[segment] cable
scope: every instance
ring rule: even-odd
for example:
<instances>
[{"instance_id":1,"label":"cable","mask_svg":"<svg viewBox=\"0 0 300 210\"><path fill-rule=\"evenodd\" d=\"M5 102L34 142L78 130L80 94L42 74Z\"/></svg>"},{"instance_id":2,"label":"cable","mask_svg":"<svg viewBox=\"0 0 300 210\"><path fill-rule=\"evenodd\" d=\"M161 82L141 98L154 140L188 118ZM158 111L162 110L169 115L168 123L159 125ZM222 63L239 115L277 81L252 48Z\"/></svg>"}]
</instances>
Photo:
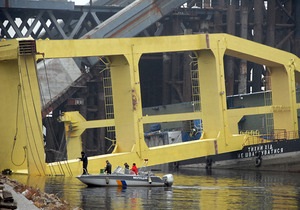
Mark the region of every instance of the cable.
<instances>
[{"instance_id":1,"label":"cable","mask_svg":"<svg viewBox=\"0 0 300 210\"><path fill-rule=\"evenodd\" d=\"M50 119L46 117L46 119L45 119L47 123L48 127L47 127L52 135L50 135L54 138L53 140L57 150L58 147L58 156L56 156L56 160L59 159L58 163L60 167L61 163L59 161L63 160L64 158L64 152L66 148L66 145L63 146L63 141L60 141L60 144L58 144L57 136L55 134L54 129L52 124L54 123L50 120ZM44 69L46 77L47 85L49 93L49 99L50 103L52 101L52 97L50 89L50 85L48 76L47 69L45 61L45 59L43 56L43 61ZM44 102L46 105L46 100L43 94L42 94L43 100L44 98ZM67 164L67 168L69 168L68 161ZM42 93L42 91L40 87L40 92ZM62 171L63 174L66 172ZM61 168L63 169L62 166Z\"/></svg>"},{"instance_id":2,"label":"cable","mask_svg":"<svg viewBox=\"0 0 300 210\"><path fill-rule=\"evenodd\" d=\"M44 53L43 56L43 61L45 72L47 83L49 94L50 101L52 101L52 98L50 88L48 77L47 70L45 62Z\"/></svg>"},{"instance_id":3,"label":"cable","mask_svg":"<svg viewBox=\"0 0 300 210\"><path fill-rule=\"evenodd\" d=\"M32 134L34 144L36 141L35 142L35 138L34 133L32 129L32 124L31 119L29 115L29 109L27 99L24 95L24 103L22 107L23 107L23 115L25 126L26 127L28 127L27 124L25 112L28 116L27 120L28 119L30 127L31 134ZM35 102L33 99L32 89L30 80L29 73L27 65L27 61L28 60L24 59L25 63L27 76L29 88L31 96L32 104L33 102L33 107L35 111L36 119L37 119L37 116ZM37 169L41 176L41 172L33 155L32 151L33 151L31 143L31 141L28 141L28 146L29 144L31 154L33 158L34 163ZM21 79L23 86L22 85L23 92L25 95L25 91L24 84L25 84L23 80L24 77L22 75L22 70L19 66L19 74L21 77ZM29 136L28 129L25 129L26 133L27 139L29 139ZM38 155L38 158L41 166L44 163L41 163L41 158L39 157L39 153L37 152ZM37 145L35 144L35 148L38 152L37 148ZM37 120L37 123L40 129L40 126ZM44 168L42 167L44 174L45 174ZM41 129L38 130L41 132ZM19 62L21 62L20 60Z\"/></svg>"},{"instance_id":4,"label":"cable","mask_svg":"<svg viewBox=\"0 0 300 210\"><path fill-rule=\"evenodd\" d=\"M26 155L27 151L25 146L23 147L24 151L24 157L23 161L19 164L15 163L13 159L13 156L16 142L17 138L18 130L18 122L19 108L19 104L20 92L21 86L19 83L18 88L18 92L17 103L16 120L16 131L15 133L13 145L11 153L11 161L15 166L19 166L23 165L26 159Z\"/></svg>"}]
</instances>

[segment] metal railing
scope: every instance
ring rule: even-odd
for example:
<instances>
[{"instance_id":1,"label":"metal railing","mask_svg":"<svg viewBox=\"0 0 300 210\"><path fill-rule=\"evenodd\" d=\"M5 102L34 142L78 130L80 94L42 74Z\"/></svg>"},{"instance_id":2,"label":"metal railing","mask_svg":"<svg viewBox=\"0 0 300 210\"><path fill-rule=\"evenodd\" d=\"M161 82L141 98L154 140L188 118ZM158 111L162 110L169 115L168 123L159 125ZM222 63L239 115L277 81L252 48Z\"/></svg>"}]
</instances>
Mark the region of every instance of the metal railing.
<instances>
[{"instance_id":1,"label":"metal railing","mask_svg":"<svg viewBox=\"0 0 300 210\"><path fill-rule=\"evenodd\" d=\"M247 137L243 145L244 146L259 144L269 142L273 142L287 140L291 140L299 138L299 131L287 131L284 129L276 129L278 130L274 130L271 134L261 134L253 132L247 133Z\"/></svg>"}]
</instances>

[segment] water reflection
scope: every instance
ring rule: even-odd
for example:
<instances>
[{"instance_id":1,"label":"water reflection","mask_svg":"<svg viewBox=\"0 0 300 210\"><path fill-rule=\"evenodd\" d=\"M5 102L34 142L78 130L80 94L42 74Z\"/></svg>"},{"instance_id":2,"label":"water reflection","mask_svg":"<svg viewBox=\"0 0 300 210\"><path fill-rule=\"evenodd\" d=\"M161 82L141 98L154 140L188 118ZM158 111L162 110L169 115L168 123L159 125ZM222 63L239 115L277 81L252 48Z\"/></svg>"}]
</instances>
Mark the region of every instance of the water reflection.
<instances>
[{"instance_id":1,"label":"water reflection","mask_svg":"<svg viewBox=\"0 0 300 210\"><path fill-rule=\"evenodd\" d=\"M300 208L299 199L300 181L297 176L300 174L289 173L245 171L223 170L213 170L208 172L205 170L182 170L173 173L174 177L174 186L170 188L164 187L156 187L152 188L146 187L139 187L117 188L115 187L103 188L96 187L92 188L87 187L74 177L30 177L13 175L12 177L25 184L39 188L48 193L53 193L66 200L74 207L80 207L84 209L152 209L225 209L296 209Z\"/></svg>"},{"instance_id":2,"label":"water reflection","mask_svg":"<svg viewBox=\"0 0 300 210\"><path fill-rule=\"evenodd\" d=\"M88 208L93 209L141 209L141 207L146 208L150 207L161 208L158 201L161 200L166 200L172 193L172 188L145 188L141 187L137 188L116 188L112 187L104 188L98 188L83 188L81 191L81 204L86 210L88 206ZM157 205L153 206L153 200L157 202Z\"/></svg>"}]
</instances>

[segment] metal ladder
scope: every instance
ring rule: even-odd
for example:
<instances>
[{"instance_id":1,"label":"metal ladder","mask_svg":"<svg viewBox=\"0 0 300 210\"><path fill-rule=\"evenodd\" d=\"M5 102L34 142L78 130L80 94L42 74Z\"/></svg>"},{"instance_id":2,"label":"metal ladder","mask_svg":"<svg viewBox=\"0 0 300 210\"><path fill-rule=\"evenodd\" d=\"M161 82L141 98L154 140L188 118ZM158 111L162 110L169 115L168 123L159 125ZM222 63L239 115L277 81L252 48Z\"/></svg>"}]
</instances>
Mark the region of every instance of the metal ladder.
<instances>
[{"instance_id":1,"label":"metal ladder","mask_svg":"<svg viewBox=\"0 0 300 210\"><path fill-rule=\"evenodd\" d=\"M198 67L197 58L195 57L189 56L191 57L190 68L191 81L192 89L192 96L193 110L195 111L199 111L201 110L200 97L200 91L199 80Z\"/></svg>"},{"instance_id":2,"label":"metal ladder","mask_svg":"<svg viewBox=\"0 0 300 210\"><path fill-rule=\"evenodd\" d=\"M192 94L192 102L193 110L194 112L199 111L201 111L200 92L199 75L198 68L197 57L196 57L191 54L190 56L191 60L190 65L191 86ZM194 121L190 121L190 128L191 130L195 128L195 126ZM202 130L202 127L197 129L198 132L198 129Z\"/></svg>"},{"instance_id":3,"label":"metal ladder","mask_svg":"<svg viewBox=\"0 0 300 210\"><path fill-rule=\"evenodd\" d=\"M265 114L265 118L266 132L267 136L269 136L272 140L274 133L274 124L273 115L271 114ZM264 105L267 106L271 106L272 104L272 95L271 93L269 94L266 93L266 89L264 93ZM268 81L270 82L270 80ZM272 84L268 84L270 85Z\"/></svg>"},{"instance_id":4,"label":"metal ladder","mask_svg":"<svg viewBox=\"0 0 300 210\"><path fill-rule=\"evenodd\" d=\"M113 99L112 86L110 71L110 67L109 69L107 62L106 64L105 62L106 68L102 70L103 76L103 83L104 97L105 109L105 113L106 119L113 119L114 117ZM115 144L116 146L115 133L115 126L110 126L106 127L106 134L105 139L111 142L111 144L107 150L108 151L109 151L114 148Z\"/></svg>"}]
</instances>

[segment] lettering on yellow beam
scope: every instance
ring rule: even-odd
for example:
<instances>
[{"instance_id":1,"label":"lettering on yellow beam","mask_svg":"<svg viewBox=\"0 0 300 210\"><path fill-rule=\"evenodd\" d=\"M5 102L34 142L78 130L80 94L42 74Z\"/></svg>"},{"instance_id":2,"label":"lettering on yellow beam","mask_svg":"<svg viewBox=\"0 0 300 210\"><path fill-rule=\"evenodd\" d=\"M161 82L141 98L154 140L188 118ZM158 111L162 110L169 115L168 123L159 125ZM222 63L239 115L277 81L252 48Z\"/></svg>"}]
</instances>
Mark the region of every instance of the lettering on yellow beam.
<instances>
[{"instance_id":1,"label":"lettering on yellow beam","mask_svg":"<svg viewBox=\"0 0 300 210\"><path fill-rule=\"evenodd\" d=\"M273 112L279 112L290 111L291 110L290 106L278 105L274 105L272 106Z\"/></svg>"},{"instance_id":2,"label":"lettering on yellow beam","mask_svg":"<svg viewBox=\"0 0 300 210\"><path fill-rule=\"evenodd\" d=\"M259 130L247 130L245 131L240 131L240 134L245 134L255 136L256 135L260 135L260 134Z\"/></svg>"}]
</instances>

